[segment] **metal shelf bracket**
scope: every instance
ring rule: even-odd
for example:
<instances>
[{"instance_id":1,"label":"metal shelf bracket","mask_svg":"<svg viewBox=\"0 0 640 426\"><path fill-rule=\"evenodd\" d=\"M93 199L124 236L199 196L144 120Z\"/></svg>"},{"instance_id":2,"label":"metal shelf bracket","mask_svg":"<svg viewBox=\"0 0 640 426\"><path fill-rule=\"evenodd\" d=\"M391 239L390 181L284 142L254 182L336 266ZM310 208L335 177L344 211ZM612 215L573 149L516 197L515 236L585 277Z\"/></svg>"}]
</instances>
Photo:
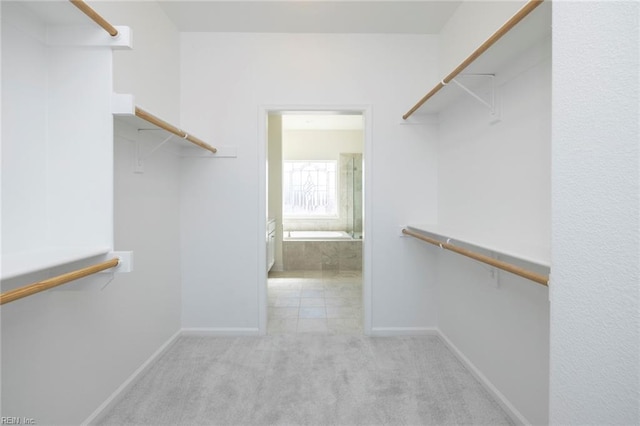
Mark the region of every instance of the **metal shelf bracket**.
<instances>
[{"instance_id":1,"label":"metal shelf bracket","mask_svg":"<svg viewBox=\"0 0 640 426\"><path fill-rule=\"evenodd\" d=\"M460 77L475 77L488 78L490 82L490 93L489 100L484 99L478 94L466 86L462 83L456 78L449 81L454 83L464 91L475 99L490 110L491 115L497 118L498 113L495 84L495 74L464 74Z\"/></svg>"},{"instance_id":2,"label":"metal shelf bracket","mask_svg":"<svg viewBox=\"0 0 640 426\"><path fill-rule=\"evenodd\" d=\"M170 135L160 143L154 146L155 147L145 154L143 152L143 142L138 137L135 143L134 173L144 173L144 164L145 160L149 158L154 153L174 137L174 135ZM137 131L143 131L146 129L140 129ZM152 131L156 129L148 129Z\"/></svg>"}]
</instances>

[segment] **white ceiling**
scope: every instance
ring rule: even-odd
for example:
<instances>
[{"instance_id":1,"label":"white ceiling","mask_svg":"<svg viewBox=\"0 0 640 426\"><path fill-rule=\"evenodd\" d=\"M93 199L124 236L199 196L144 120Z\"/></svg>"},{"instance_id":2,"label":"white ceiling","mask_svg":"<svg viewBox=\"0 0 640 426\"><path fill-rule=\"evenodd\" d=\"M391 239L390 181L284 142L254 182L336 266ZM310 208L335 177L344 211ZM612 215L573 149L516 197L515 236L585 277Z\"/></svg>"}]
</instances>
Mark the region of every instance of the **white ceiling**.
<instances>
[{"instance_id":1,"label":"white ceiling","mask_svg":"<svg viewBox=\"0 0 640 426\"><path fill-rule=\"evenodd\" d=\"M185 32L255 32L278 33L366 33L409 34L437 34L462 1L456 0L430 1L382 1L348 0L344 1L326 0L283 0L279 1L263 0L246 1L242 0L223 1L215 0L180 1L160 0L161 6L180 31Z\"/></svg>"}]
</instances>

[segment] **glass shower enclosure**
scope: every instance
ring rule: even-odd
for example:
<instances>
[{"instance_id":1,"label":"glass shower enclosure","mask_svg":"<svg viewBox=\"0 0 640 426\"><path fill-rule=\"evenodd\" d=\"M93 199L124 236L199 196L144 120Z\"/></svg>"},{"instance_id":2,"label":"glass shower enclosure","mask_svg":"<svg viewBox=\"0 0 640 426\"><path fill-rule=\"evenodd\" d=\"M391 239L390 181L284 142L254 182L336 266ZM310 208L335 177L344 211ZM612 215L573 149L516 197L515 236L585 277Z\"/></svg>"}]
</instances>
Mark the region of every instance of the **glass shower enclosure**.
<instances>
[{"instance_id":1,"label":"glass shower enclosure","mask_svg":"<svg viewBox=\"0 0 640 426\"><path fill-rule=\"evenodd\" d=\"M359 153L344 153L340 155L342 176L347 190L343 194L343 205L346 206L347 231L353 239L363 239L363 156Z\"/></svg>"}]
</instances>

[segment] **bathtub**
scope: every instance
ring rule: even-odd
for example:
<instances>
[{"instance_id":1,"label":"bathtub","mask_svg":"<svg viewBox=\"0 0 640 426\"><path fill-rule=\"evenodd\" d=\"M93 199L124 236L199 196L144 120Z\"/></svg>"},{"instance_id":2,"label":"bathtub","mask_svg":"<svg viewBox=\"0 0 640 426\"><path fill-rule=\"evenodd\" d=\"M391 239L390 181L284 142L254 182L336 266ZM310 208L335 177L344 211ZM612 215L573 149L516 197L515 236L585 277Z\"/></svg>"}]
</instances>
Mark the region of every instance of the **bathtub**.
<instances>
[{"instance_id":1,"label":"bathtub","mask_svg":"<svg viewBox=\"0 0 640 426\"><path fill-rule=\"evenodd\" d=\"M283 236L283 256L284 270L309 271L362 271L362 239L353 239L347 232L341 231L284 231Z\"/></svg>"},{"instance_id":2,"label":"bathtub","mask_svg":"<svg viewBox=\"0 0 640 426\"><path fill-rule=\"evenodd\" d=\"M352 238L347 232L343 231L284 231L283 238L284 241L327 241L348 240L352 240Z\"/></svg>"}]
</instances>

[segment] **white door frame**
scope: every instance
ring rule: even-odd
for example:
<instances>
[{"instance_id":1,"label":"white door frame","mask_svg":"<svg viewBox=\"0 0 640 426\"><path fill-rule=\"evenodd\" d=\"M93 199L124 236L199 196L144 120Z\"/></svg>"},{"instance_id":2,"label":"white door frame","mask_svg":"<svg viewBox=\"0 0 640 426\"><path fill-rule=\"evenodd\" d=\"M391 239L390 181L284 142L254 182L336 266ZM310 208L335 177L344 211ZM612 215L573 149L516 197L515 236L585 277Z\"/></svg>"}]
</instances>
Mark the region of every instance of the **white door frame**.
<instances>
[{"instance_id":1,"label":"white door frame","mask_svg":"<svg viewBox=\"0 0 640 426\"><path fill-rule=\"evenodd\" d=\"M258 218L258 256L259 262L257 282L258 288L258 315L259 333L264 336L267 331L267 290L266 251L267 197L267 151L268 143L267 126L268 114L273 112L308 111L326 112L324 111L353 112L362 113L364 122L364 176L363 185L364 189L363 236L363 326L365 335L371 335L371 299L372 235L371 229L372 219L372 181L371 176L372 152L372 109L370 105L269 105L259 107L258 116L258 169L259 181Z\"/></svg>"}]
</instances>

